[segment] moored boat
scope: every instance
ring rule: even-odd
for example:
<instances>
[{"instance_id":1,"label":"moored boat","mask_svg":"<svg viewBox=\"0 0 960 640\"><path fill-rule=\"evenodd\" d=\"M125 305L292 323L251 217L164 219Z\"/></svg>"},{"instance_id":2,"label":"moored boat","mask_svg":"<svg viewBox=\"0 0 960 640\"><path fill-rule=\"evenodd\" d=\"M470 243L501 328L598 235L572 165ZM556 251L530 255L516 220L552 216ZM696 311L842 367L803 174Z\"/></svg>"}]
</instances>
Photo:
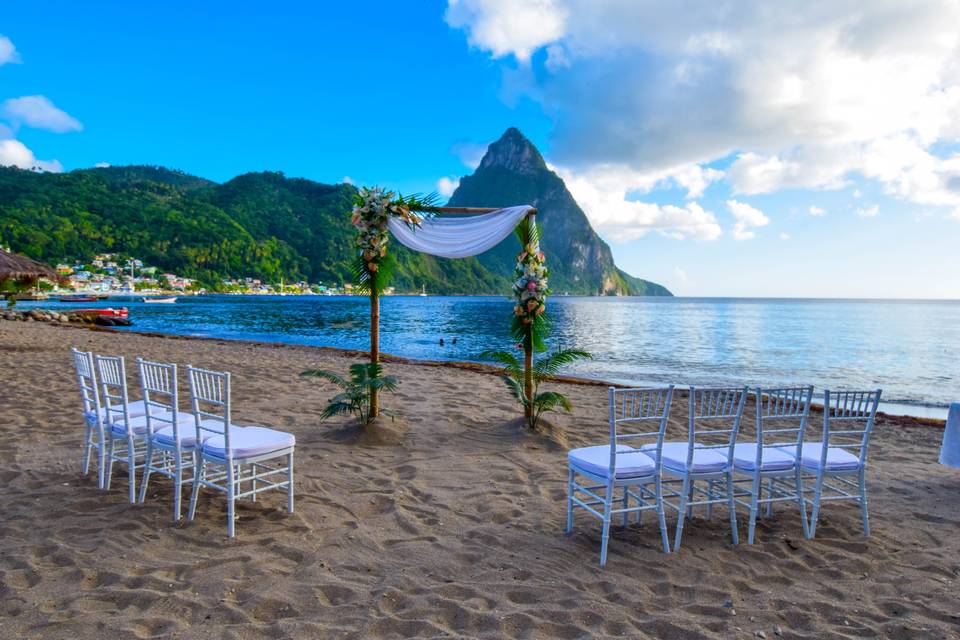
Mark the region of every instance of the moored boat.
<instances>
[{"instance_id":1,"label":"moored boat","mask_svg":"<svg viewBox=\"0 0 960 640\"><path fill-rule=\"evenodd\" d=\"M140 300L144 303L164 303L169 304L177 302L177 297L145 297Z\"/></svg>"},{"instance_id":2,"label":"moored boat","mask_svg":"<svg viewBox=\"0 0 960 640\"><path fill-rule=\"evenodd\" d=\"M132 324L129 319L129 313L126 307L116 309L112 308L99 308L79 309L71 312L99 325L108 326L128 326Z\"/></svg>"}]
</instances>

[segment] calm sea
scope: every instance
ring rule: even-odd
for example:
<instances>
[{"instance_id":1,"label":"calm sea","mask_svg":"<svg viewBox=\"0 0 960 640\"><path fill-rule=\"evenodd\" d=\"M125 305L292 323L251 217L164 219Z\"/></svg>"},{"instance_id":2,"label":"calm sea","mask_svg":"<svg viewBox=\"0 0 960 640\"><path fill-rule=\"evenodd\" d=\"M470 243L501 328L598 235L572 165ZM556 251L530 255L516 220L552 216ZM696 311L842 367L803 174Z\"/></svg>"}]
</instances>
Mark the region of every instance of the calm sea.
<instances>
[{"instance_id":1,"label":"calm sea","mask_svg":"<svg viewBox=\"0 0 960 640\"><path fill-rule=\"evenodd\" d=\"M943 417L949 402L960 400L960 301L819 300L795 299L553 297L550 302L554 344L587 349L595 359L571 366L566 374L636 384L756 385L813 384L818 388L883 388L886 412ZM46 308L86 306L128 306L136 330L233 339L247 339L357 349L368 348L368 301L363 297L211 296L181 297L175 305L152 304L116 299L98 305L38 304ZM381 351L411 358L446 360L475 360L484 349L512 347L506 331L511 304L505 297L414 297L396 296L382 299Z\"/></svg>"}]
</instances>

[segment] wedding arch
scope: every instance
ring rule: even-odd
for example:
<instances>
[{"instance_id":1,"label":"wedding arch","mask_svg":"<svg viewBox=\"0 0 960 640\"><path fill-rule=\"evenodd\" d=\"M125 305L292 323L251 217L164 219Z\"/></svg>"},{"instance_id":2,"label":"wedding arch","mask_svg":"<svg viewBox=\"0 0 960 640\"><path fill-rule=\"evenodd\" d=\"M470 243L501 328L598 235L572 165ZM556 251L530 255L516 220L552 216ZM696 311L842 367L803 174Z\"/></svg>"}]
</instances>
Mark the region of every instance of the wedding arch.
<instances>
[{"instance_id":1,"label":"wedding arch","mask_svg":"<svg viewBox=\"0 0 960 640\"><path fill-rule=\"evenodd\" d=\"M533 351L544 349L545 318L543 314L549 289L545 257L539 246L539 229L536 223L537 208L527 205L502 208L447 207L435 206L432 198L403 197L379 188L361 188L352 212L352 222L357 230L357 258L353 270L356 284L370 295L370 364L380 365L380 298L390 279L394 261L387 247L391 236L412 250L444 258L463 258L478 255L494 247L512 233L516 233L521 245L516 264L513 285L514 306L510 329L511 335L524 350L524 391L528 399L533 396ZM370 414L373 419L379 414L378 388L370 387ZM531 407L524 408L528 419Z\"/></svg>"}]
</instances>

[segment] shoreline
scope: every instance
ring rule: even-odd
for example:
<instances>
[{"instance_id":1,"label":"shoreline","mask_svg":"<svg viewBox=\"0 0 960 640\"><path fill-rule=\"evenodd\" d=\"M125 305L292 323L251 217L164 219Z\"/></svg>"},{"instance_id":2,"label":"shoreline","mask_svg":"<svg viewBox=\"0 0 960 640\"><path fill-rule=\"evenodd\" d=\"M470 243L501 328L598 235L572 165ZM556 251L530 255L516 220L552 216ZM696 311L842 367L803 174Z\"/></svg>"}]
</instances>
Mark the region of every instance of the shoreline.
<instances>
[{"instance_id":1,"label":"shoreline","mask_svg":"<svg viewBox=\"0 0 960 640\"><path fill-rule=\"evenodd\" d=\"M91 325L60 325L72 329L84 329L90 331L131 334L175 340L220 341L273 348L282 348L316 350L356 358L366 358L370 356L368 351L335 347L254 340L248 339L190 335L136 330L127 328L121 329ZM501 372L498 367L477 362L449 360L426 360L393 355L381 352L381 362L432 367L444 367L496 376ZM924 426L940 428L945 427L945 419L931 417L892 413L878 410L877 415L883 417L887 420L907 426ZM629 388L631 385L598 379L573 376L555 376L551 381L564 384L599 387ZM811 403L811 414L822 414L823 406L815 401ZM677 390L685 391L686 385L677 385ZM881 407L886 403L881 402Z\"/></svg>"}]
</instances>

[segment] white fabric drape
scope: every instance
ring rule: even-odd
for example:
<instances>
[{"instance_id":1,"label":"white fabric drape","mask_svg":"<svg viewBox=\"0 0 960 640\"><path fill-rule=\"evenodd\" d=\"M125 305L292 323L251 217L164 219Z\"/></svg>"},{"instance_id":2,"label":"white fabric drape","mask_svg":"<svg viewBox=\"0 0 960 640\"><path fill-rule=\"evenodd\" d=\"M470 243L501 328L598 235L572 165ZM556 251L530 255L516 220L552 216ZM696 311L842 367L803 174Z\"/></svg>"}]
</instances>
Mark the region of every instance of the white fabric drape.
<instances>
[{"instance_id":1,"label":"white fabric drape","mask_svg":"<svg viewBox=\"0 0 960 640\"><path fill-rule=\"evenodd\" d=\"M389 230L400 243L415 251L447 258L462 258L477 255L495 246L510 234L521 220L525 217L532 207L525 205L501 209L490 213L473 216L439 217L424 220L419 228L412 229L396 218L389 218Z\"/></svg>"}]
</instances>

